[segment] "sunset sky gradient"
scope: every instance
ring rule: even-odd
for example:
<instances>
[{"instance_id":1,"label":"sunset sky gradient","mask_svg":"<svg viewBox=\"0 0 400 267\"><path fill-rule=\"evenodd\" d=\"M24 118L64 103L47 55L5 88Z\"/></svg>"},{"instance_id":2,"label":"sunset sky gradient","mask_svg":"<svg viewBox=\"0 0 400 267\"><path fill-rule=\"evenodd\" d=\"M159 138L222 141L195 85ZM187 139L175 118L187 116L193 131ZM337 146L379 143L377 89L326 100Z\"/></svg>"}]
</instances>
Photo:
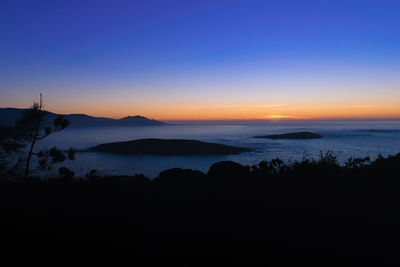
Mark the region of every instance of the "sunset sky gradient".
<instances>
[{"instance_id":1,"label":"sunset sky gradient","mask_svg":"<svg viewBox=\"0 0 400 267\"><path fill-rule=\"evenodd\" d=\"M47 110L59 113L77 113L118 118L137 114L163 120L227 119L326 118L400 118L400 1L380 0L299 0L260 1L256 0L142 1L35 1L3 0L0 4L0 107L27 107L43 93Z\"/></svg>"}]
</instances>

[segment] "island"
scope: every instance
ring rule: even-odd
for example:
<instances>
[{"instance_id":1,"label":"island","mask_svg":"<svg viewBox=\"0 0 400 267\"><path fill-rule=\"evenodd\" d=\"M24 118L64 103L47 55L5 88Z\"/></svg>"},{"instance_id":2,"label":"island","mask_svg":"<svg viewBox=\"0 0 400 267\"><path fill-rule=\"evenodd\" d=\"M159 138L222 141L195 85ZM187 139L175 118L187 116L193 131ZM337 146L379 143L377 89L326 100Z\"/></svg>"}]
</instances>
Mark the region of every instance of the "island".
<instances>
[{"instance_id":1,"label":"island","mask_svg":"<svg viewBox=\"0 0 400 267\"><path fill-rule=\"evenodd\" d=\"M90 148L86 151L93 152L100 152L133 155L147 154L150 155L218 155L239 154L239 153L251 151L249 148L238 147L212 143L203 142L195 140L175 139L155 139L149 138L147 139L139 139L130 141L107 143L98 145Z\"/></svg>"},{"instance_id":2,"label":"island","mask_svg":"<svg viewBox=\"0 0 400 267\"><path fill-rule=\"evenodd\" d=\"M322 138L322 135L316 133L308 132L293 132L295 133L278 134L262 136L254 136L254 138L260 138L279 139L315 139Z\"/></svg>"}]
</instances>

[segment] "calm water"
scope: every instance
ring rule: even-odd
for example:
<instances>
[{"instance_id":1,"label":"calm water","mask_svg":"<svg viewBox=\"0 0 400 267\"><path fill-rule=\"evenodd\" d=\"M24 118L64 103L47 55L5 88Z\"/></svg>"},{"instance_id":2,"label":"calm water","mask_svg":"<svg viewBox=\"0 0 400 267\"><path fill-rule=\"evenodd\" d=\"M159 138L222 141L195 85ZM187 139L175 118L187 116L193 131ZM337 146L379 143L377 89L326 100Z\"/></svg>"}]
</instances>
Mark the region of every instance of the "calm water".
<instances>
[{"instance_id":1,"label":"calm water","mask_svg":"<svg viewBox=\"0 0 400 267\"><path fill-rule=\"evenodd\" d=\"M400 152L400 121L347 121L345 122L270 122L259 124L204 124L171 125L159 127L152 126L146 127L68 128L44 139L38 144L37 149L48 148L55 146L65 149L72 147L76 149L85 149L91 146L107 142L124 141L142 138L191 139L252 148L255 150L237 155L217 156L131 156L90 152L77 153L75 161L65 162L59 165L73 169L76 173L82 175L93 169L98 169L101 174L131 174L141 173L154 178L162 170L175 167L195 169L206 171L215 162L225 160L232 160L247 165L256 164L263 160L270 160L278 157L286 161L301 159L305 155L317 158L320 152L333 151L342 163L347 157L368 156L375 158L379 153L383 155L396 154ZM258 139L252 138L252 136L291 132L295 131L312 131L323 135L323 139L303 140L280 140Z\"/></svg>"}]
</instances>

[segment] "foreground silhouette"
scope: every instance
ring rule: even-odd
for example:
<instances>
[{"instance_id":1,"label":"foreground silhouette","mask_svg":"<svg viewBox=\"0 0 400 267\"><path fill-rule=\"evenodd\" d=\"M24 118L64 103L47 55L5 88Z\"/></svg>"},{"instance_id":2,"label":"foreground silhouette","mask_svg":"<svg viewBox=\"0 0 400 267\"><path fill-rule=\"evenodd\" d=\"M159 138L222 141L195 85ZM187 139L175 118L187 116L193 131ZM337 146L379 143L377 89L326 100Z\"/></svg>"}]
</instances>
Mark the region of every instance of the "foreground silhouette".
<instances>
[{"instance_id":1,"label":"foreground silhouette","mask_svg":"<svg viewBox=\"0 0 400 267\"><path fill-rule=\"evenodd\" d=\"M189 266L197 264L239 263L243 264L258 263L281 265L317 264L327 266L348 264L355 265L385 266L399 264L398 251L400 236L400 181L398 177L400 169L400 154L386 158L380 157L371 163L368 159L349 159L344 166L339 166L334 155L327 153L317 161L305 160L288 165L277 159L250 167L227 161L214 164L207 174L194 170L172 169L161 172L157 178L151 180L141 175L131 176L99 176L93 170L83 178L74 178L74 173L65 168L60 169L60 177L43 181L38 178L30 178L21 182L14 182L3 179L0 185L1 251L17 263L46 263L54 266L103 265L163 264L172 263L176 266Z\"/></svg>"},{"instance_id":2,"label":"foreground silhouette","mask_svg":"<svg viewBox=\"0 0 400 267\"><path fill-rule=\"evenodd\" d=\"M40 102L36 102L28 109L24 109L12 126L0 126L0 176L9 177L21 176L23 167L24 178L30 177L31 170L31 159L34 156L39 158L37 169L45 170L44 169L50 170L53 165L64 161L67 159L74 160L74 151L72 148L66 152L60 150L54 147L49 150L45 149L38 152L34 153L35 144L40 140L47 137L52 134L63 130L69 125L69 121L62 115L57 116L51 121L52 125L44 125L47 114L43 109L44 105L42 101L42 94L40 94Z\"/></svg>"}]
</instances>

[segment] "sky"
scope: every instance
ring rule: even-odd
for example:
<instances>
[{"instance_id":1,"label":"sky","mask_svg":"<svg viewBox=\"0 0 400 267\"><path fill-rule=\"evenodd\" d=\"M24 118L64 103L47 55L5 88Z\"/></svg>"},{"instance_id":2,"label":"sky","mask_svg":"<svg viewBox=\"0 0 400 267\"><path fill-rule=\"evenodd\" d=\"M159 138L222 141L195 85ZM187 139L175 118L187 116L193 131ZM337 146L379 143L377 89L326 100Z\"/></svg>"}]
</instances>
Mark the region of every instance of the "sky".
<instances>
[{"instance_id":1,"label":"sky","mask_svg":"<svg viewBox=\"0 0 400 267\"><path fill-rule=\"evenodd\" d=\"M40 0L34 1L0 0L0 107L28 107L43 93L46 109L58 113L84 113L95 116L119 118L131 115L139 115L164 120L277 119L350 118L400 118L400 1L382 0L262 0L200 0L92 1Z\"/></svg>"}]
</instances>

